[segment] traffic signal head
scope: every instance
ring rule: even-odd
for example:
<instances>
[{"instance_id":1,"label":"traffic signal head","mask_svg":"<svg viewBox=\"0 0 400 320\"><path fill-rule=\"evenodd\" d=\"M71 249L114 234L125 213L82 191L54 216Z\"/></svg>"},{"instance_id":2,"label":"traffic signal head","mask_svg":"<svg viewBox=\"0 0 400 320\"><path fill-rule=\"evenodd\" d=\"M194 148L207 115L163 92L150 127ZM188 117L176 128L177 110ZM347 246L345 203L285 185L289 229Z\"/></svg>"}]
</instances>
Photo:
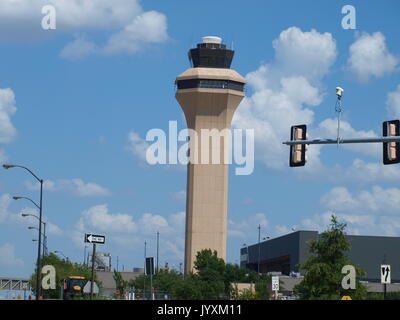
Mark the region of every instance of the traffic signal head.
<instances>
[{"instance_id":1,"label":"traffic signal head","mask_svg":"<svg viewBox=\"0 0 400 320\"><path fill-rule=\"evenodd\" d=\"M383 142L383 162L385 165L389 164L400 163L400 142ZM391 121L385 121L382 126L383 132L384 137L396 136L400 136L400 120L393 120Z\"/></svg>"},{"instance_id":2,"label":"traffic signal head","mask_svg":"<svg viewBox=\"0 0 400 320\"><path fill-rule=\"evenodd\" d=\"M290 146L290 157L289 161L290 167L304 166L306 162L306 145L304 144L294 144ZM307 138L307 126L305 125L297 125L291 127L291 141L300 140L306 140Z\"/></svg>"}]
</instances>

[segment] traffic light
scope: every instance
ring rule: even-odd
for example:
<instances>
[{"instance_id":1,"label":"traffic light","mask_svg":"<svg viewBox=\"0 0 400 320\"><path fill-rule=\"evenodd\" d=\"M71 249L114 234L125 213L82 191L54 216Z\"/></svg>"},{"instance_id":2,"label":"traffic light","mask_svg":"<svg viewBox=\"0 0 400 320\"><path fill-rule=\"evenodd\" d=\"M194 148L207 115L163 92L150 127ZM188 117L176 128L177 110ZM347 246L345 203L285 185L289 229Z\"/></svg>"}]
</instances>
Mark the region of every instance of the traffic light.
<instances>
[{"instance_id":1,"label":"traffic light","mask_svg":"<svg viewBox=\"0 0 400 320\"><path fill-rule=\"evenodd\" d=\"M150 257L146 258L146 270L145 268L146 275L154 275L154 261L153 257Z\"/></svg>"},{"instance_id":2,"label":"traffic light","mask_svg":"<svg viewBox=\"0 0 400 320\"><path fill-rule=\"evenodd\" d=\"M383 162L385 165L389 164L400 163L400 142L383 142ZM387 121L383 122L382 126L383 130L383 136L385 137L396 136L400 136L400 120L393 120L391 121Z\"/></svg>"},{"instance_id":3,"label":"traffic light","mask_svg":"<svg viewBox=\"0 0 400 320\"><path fill-rule=\"evenodd\" d=\"M290 167L304 166L306 162L306 151L307 149L305 144L295 144L290 146ZM307 126L305 125L297 125L291 127L291 141L300 140L306 140L307 138Z\"/></svg>"}]
</instances>

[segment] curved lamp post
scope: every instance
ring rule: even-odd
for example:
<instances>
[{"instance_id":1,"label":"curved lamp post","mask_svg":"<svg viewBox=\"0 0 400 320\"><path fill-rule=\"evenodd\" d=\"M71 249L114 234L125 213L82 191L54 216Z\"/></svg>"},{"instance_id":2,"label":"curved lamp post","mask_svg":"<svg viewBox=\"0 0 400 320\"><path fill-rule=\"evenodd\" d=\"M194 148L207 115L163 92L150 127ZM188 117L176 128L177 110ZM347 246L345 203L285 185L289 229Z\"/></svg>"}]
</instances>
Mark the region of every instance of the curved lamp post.
<instances>
[{"instance_id":1,"label":"curved lamp post","mask_svg":"<svg viewBox=\"0 0 400 320\"><path fill-rule=\"evenodd\" d=\"M46 228L46 223L44 222L42 222L44 226L44 232L42 234L44 238L42 249L43 250L42 255L42 261L44 265L44 260L47 255L47 245ZM31 230L36 229L39 233L39 229L36 227L30 226L27 228Z\"/></svg>"},{"instance_id":2,"label":"curved lamp post","mask_svg":"<svg viewBox=\"0 0 400 320\"><path fill-rule=\"evenodd\" d=\"M36 299L37 300L39 300L40 293L40 289L41 263L41 258L40 260L41 253L42 237L41 239L42 231L41 229L42 225L42 205L43 183L43 179L41 179L36 175L28 168L24 166L12 164L3 164L3 168L5 169L16 168L20 168L24 169L30 173L40 184L40 201L39 206L37 206L39 209L39 233L38 246L37 265L36 286L37 284Z\"/></svg>"},{"instance_id":3,"label":"curved lamp post","mask_svg":"<svg viewBox=\"0 0 400 320\"><path fill-rule=\"evenodd\" d=\"M48 249L47 245L46 226L46 222L42 222L44 230L43 234L44 238L43 245L43 260L46 255L47 257L47 249ZM15 200L24 199L28 200L34 204L39 210L41 208L31 199L26 197L20 196L14 196L13 199ZM33 214L29 214L23 213L20 215L23 217L31 216L34 217L39 220L40 220L39 217Z\"/></svg>"}]
</instances>

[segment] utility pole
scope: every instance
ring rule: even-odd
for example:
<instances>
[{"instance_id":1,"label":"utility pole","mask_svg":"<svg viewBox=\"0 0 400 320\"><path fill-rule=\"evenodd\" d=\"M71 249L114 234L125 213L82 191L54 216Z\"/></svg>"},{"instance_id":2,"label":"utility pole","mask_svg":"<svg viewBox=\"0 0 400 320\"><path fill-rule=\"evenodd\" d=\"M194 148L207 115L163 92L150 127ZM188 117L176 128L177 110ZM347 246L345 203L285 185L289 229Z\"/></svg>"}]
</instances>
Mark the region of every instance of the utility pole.
<instances>
[{"instance_id":1,"label":"utility pole","mask_svg":"<svg viewBox=\"0 0 400 320\"><path fill-rule=\"evenodd\" d=\"M383 292L384 300L386 300L387 289L387 285L385 282L383 285ZM385 252L383 260L383 264L386 264L386 254Z\"/></svg>"},{"instance_id":2,"label":"utility pole","mask_svg":"<svg viewBox=\"0 0 400 320\"><path fill-rule=\"evenodd\" d=\"M157 252L156 261L157 259L156 264L156 274L158 273L159 269L159 231L157 231Z\"/></svg>"},{"instance_id":3,"label":"utility pole","mask_svg":"<svg viewBox=\"0 0 400 320\"><path fill-rule=\"evenodd\" d=\"M97 244L93 243L92 260L92 277L90 289L90 297L91 301L93 298L93 294L94 280L94 269L95 261L96 249L96 245Z\"/></svg>"},{"instance_id":4,"label":"utility pole","mask_svg":"<svg viewBox=\"0 0 400 320\"><path fill-rule=\"evenodd\" d=\"M144 276L143 280L144 278L143 294L143 298L146 299L146 256L147 258L146 251L146 246L147 244L145 240L144 245Z\"/></svg>"},{"instance_id":5,"label":"utility pole","mask_svg":"<svg viewBox=\"0 0 400 320\"><path fill-rule=\"evenodd\" d=\"M156 274L158 274L159 270L159 231L157 231L157 247L156 264ZM157 297L158 295L158 277L157 275L156 281L157 293Z\"/></svg>"},{"instance_id":6,"label":"utility pole","mask_svg":"<svg viewBox=\"0 0 400 320\"><path fill-rule=\"evenodd\" d=\"M86 244L84 247L84 256L83 263L85 266L86 254Z\"/></svg>"},{"instance_id":7,"label":"utility pole","mask_svg":"<svg viewBox=\"0 0 400 320\"><path fill-rule=\"evenodd\" d=\"M259 275L260 271L260 255L261 257L260 252L261 254L260 245L260 234L261 226L259 223L258 230L258 266L257 271Z\"/></svg>"}]
</instances>

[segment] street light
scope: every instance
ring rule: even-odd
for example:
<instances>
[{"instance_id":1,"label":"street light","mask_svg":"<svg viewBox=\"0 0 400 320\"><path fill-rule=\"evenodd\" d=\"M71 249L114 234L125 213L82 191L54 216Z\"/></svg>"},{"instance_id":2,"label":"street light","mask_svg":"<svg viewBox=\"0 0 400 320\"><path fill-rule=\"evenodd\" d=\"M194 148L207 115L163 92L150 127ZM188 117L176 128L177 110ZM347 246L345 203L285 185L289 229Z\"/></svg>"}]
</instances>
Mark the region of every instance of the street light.
<instances>
[{"instance_id":1,"label":"street light","mask_svg":"<svg viewBox=\"0 0 400 320\"><path fill-rule=\"evenodd\" d=\"M45 254L45 253L47 250L47 245L45 248L45 242L47 241L44 241L43 244L43 253L42 260L44 260ZM38 228L37 227L29 226L28 229L31 230L35 229L39 231L37 232L40 232ZM41 234L45 237L43 238L46 239L46 237L45 232ZM44 229L45 231L45 228Z\"/></svg>"},{"instance_id":2,"label":"street light","mask_svg":"<svg viewBox=\"0 0 400 320\"><path fill-rule=\"evenodd\" d=\"M43 222L42 220L42 223L44 228L43 237L44 235L43 248L43 259L46 255L47 256L48 249L47 245L46 226L46 222ZM25 197L15 196L13 198L14 200L25 199L26 199L30 201L36 206L38 207L38 206L34 201L29 198ZM39 217L33 214L29 214L23 213L20 215L23 217L31 216L34 217L39 220Z\"/></svg>"},{"instance_id":3,"label":"street light","mask_svg":"<svg viewBox=\"0 0 400 320\"><path fill-rule=\"evenodd\" d=\"M5 169L16 168L16 167L24 169L30 173L40 184L40 202L38 207L39 209L39 231L38 250L37 261L37 265L36 286L37 284L36 300L39 300L40 292L40 288L41 266L41 258L40 260L41 252L41 237L42 215L42 206L43 184L43 179L41 179L36 175L28 168L24 166L12 164L3 164L3 168Z\"/></svg>"}]
</instances>

